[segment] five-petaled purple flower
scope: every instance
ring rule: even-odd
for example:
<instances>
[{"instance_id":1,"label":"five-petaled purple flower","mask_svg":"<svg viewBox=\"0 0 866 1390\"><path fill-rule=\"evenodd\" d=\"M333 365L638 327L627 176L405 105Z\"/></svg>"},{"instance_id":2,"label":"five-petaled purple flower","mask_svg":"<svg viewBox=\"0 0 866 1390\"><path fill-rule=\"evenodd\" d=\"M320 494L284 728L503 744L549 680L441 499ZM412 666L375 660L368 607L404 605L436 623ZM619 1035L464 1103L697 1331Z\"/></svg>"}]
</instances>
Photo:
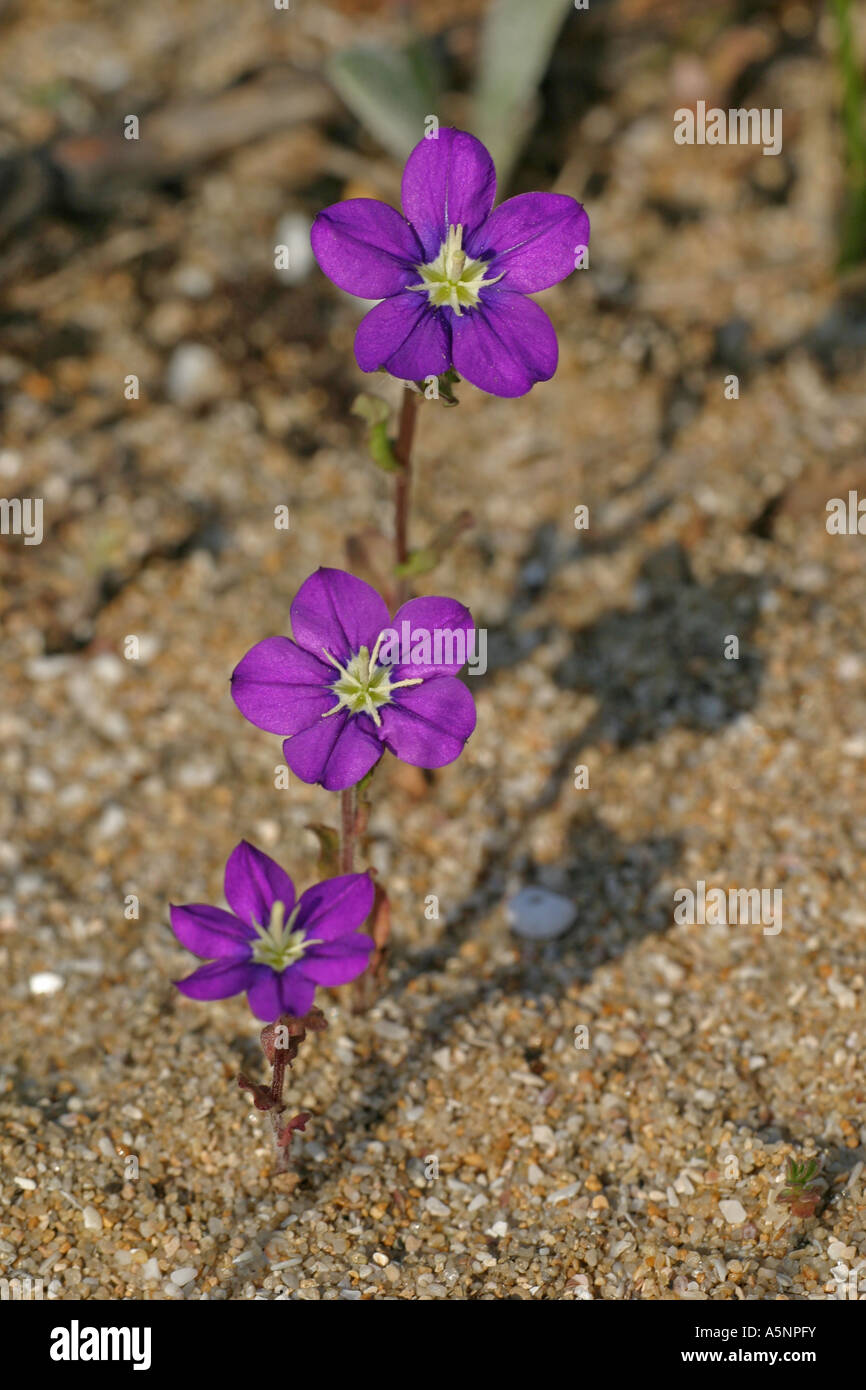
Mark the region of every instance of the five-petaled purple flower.
<instances>
[{"instance_id":1,"label":"five-petaled purple flower","mask_svg":"<svg viewBox=\"0 0 866 1390\"><path fill-rule=\"evenodd\" d=\"M476 725L472 694L457 677L475 640L471 613L455 600L442 597L415 598L402 605L391 623L385 601L369 584L346 572L322 567L303 583L290 606L294 640L279 635L262 640L247 652L232 674L232 697L243 715L261 729L286 736L283 753L291 770L306 783L319 783L328 790L342 790L357 784L388 749L404 762L433 769L456 760Z\"/></svg>"},{"instance_id":2,"label":"five-petaled purple flower","mask_svg":"<svg viewBox=\"0 0 866 1390\"><path fill-rule=\"evenodd\" d=\"M554 286L576 268L580 251L588 246L590 220L582 206L566 194L528 193L509 198L492 212L497 180L492 158L482 143L467 132L441 128L436 139L422 139L409 156L402 178L403 215L377 199L355 198L330 206L316 217L311 234L312 249L322 270L340 288L359 297L382 299L361 321L355 337L355 356L362 371L384 369L397 378L415 381L453 369L478 388L501 397L517 397L555 373L558 357L556 334L545 312L525 295Z\"/></svg>"},{"instance_id":3,"label":"five-petaled purple flower","mask_svg":"<svg viewBox=\"0 0 866 1390\"><path fill-rule=\"evenodd\" d=\"M251 1011L264 1022L274 1022L283 1012L301 1018L312 1007L316 986L338 986L353 980L367 967L374 940L356 930L372 910L375 889L369 874L350 874L326 880L305 891L296 903L293 882L274 860L244 840L233 851L226 863L224 889L231 911L201 904L170 907L172 929L183 946L209 962L175 985L185 996L200 1000L224 999L246 990Z\"/></svg>"}]
</instances>

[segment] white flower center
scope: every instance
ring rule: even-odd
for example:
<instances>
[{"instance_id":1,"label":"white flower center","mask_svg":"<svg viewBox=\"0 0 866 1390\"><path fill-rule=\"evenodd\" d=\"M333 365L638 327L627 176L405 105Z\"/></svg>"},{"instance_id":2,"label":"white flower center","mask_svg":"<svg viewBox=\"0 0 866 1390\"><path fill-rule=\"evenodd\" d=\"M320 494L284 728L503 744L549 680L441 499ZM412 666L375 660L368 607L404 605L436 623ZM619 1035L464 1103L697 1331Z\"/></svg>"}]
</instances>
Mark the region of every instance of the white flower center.
<instances>
[{"instance_id":1,"label":"white flower center","mask_svg":"<svg viewBox=\"0 0 866 1390\"><path fill-rule=\"evenodd\" d=\"M285 904L280 900L273 902L267 927L253 922L258 939L252 944L252 957L256 963L265 965L278 972L283 971L301 959L308 947L321 943L293 930L300 904L296 905L285 923Z\"/></svg>"},{"instance_id":2,"label":"white flower center","mask_svg":"<svg viewBox=\"0 0 866 1390\"><path fill-rule=\"evenodd\" d=\"M410 286L411 290L426 292L432 307L449 307L460 317L463 309L477 307L481 289L500 280L505 273L486 279L487 262L469 257L462 248L463 224L449 226L446 240L441 244L438 256L429 264L416 266L417 273L422 277L422 284Z\"/></svg>"},{"instance_id":3,"label":"white flower center","mask_svg":"<svg viewBox=\"0 0 866 1390\"><path fill-rule=\"evenodd\" d=\"M398 689L421 684L422 678L407 679L391 683L390 677L391 666L377 664L377 659L384 632L378 637L372 656L365 645L344 666L324 648L326 659L340 671L340 677L330 688L337 697L337 703L321 717L327 717L346 708L352 714L367 713L378 728L381 724L378 708L391 702L392 692Z\"/></svg>"}]
</instances>

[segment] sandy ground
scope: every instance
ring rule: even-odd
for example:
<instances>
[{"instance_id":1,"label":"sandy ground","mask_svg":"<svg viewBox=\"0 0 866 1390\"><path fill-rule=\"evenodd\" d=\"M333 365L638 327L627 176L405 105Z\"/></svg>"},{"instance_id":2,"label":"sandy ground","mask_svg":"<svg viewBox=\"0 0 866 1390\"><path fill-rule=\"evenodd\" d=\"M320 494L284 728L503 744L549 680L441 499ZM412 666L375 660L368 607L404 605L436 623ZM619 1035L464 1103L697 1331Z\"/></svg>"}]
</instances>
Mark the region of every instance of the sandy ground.
<instances>
[{"instance_id":1,"label":"sandy ground","mask_svg":"<svg viewBox=\"0 0 866 1390\"><path fill-rule=\"evenodd\" d=\"M674 147L669 114L677 72L651 39L617 32L597 58L604 96L572 120L541 185L583 198L592 216L592 267L541 297L561 339L558 375L515 404L462 387L460 408L422 407L413 529L420 544L465 506L476 523L418 592L454 594L490 633L488 673L472 681L479 727L458 763L426 777L387 758L376 775L368 851L394 902L388 981L368 1014L353 1015L349 989L321 995L331 1028L303 1046L291 1098L315 1114L287 1175L273 1179L263 1121L233 1084L240 1067L264 1079L256 1026L242 999L206 1006L180 998L171 982L191 966L168 930L168 902L221 901L222 864L241 836L276 855L303 887L316 877L315 821L335 821L334 797L316 787L273 788L280 742L248 726L229 699L228 673L254 640L286 630L293 592L318 564L344 565L346 536L390 523L388 479L368 466L350 400L365 383L350 354L359 307L312 270L296 285L281 284L268 263L279 218L311 215L341 189L310 175L327 142L316 125L249 146L186 177L183 197L152 189L103 218L46 216L7 246L2 491L46 499L43 545L2 538L3 696L0 712L0 953L4 972L0 1274L39 1277L54 1298L824 1299L840 1270L866 1269L863 905L866 676L863 538L827 535L826 500L866 486L863 280L834 271L840 175L834 80L823 31L807 40L779 31L755 98L785 110L785 153ZM132 14L118 51L154 99L186 60L190 91L231 79L263 37L226 21L212 45L194 45L202 7L163 5L162 28ZM12 27L6 120L53 134L20 93L64 72L66 46L45 5ZM706 885L783 891L782 928L675 924L674 892ZM509 931L505 902L525 885L542 885L576 904L575 926L548 945L523 944ZM828 1192L815 1217L798 1219L777 1203L788 1159L822 1155ZM196 343L213 354L196 397L185 394L177 349ZM304 39L306 61L343 33L348 5ZM81 53L99 54L99 18L75 16ZM368 152L365 176L394 180L395 168ZM141 378L141 400L122 397L128 373ZM290 506L290 531L273 528L276 505ZM573 527L578 505L589 506L589 530Z\"/></svg>"}]
</instances>

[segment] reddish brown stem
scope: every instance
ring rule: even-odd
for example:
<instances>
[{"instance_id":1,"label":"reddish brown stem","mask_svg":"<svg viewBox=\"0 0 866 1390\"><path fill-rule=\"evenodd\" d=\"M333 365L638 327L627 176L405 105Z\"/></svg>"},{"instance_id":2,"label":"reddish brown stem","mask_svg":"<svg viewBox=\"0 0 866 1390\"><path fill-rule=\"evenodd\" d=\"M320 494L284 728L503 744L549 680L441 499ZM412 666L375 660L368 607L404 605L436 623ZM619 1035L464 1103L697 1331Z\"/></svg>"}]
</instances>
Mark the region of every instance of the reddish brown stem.
<instances>
[{"instance_id":1,"label":"reddish brown stem","mask_svg":"<svg viewBox=\"0 0 866 1390\"><path fill-rule=\"evenodd\" d=\"M242 1074L237 1077L239 1087L250 1092L257 1108L268 1112L274 1143L274 1170L278 1173L285 1172L289 1165L289 1150L294 1130L303 1131L307 1122L311 1117L309 1112L301 1112L284 1123L285 1104L283 1094L287 1066L291 1067L308 1030L320 1031L328 1026L319 1008L313 1006L303 1018L283 1015L263 1029L260 1036L263 1053L273 1068L272 1084L267 1088L253 1082Z\"/></svg>"},{"instance_id":2,"label":"reddish brown stem","mask_svg":"<svg viewBox=\"0 0 866 1390\"><path fill-rule=\"evenodd\" d=\"M357 828L358 810L357 787L354 786L341 791L341 825L340 848L340 874L351 874L354 869L354 853Z\"/></svg>"},{"instance_id":3,"label":"reddish brown stem","mask_svg":"<svg viewBox=\"0 0 866 1390\"><path fill-rule=\"evenodd\" d=\"M395 496L395 558L397 565L404 565L409 559L409 510L411 479L411 459L419 395L406 386L403 395L397 437L394 447L394 454L401 467L396 475ZM398 577L396 586L398 605L405 601L409 589L405 577Z\"/></svg>"}]
</instances>

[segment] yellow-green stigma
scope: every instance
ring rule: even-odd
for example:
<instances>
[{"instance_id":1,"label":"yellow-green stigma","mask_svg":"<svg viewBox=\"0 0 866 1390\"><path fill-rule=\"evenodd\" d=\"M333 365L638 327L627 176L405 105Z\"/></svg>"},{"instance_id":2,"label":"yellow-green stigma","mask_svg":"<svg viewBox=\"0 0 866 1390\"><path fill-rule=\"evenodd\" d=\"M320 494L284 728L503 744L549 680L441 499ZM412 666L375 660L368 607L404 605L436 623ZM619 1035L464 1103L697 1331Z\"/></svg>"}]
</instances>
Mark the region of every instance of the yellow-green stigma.
<instances>
[{"instance_id":1,"label":"yellow-green stigma","mask_svg":"<svg viewBox=\"0 0 866 1390\"><path fill-rule=\"evenodd\" d=\"M435 260L427 264L415 267L422 280L423 284L410 286L411 290L427 292L430 304L435 308L449 307L460 317L463 309L477 307L481 289L500 280L505 273L486 279L487 262L469 257L462 248L463 224L449 226L448 233Z\"/></svg>"},{"instance_id":2,"label":"yellow-green stigma","mask_svg":"<svg viewBox=\"0 0 866 1390\"><path fill-rule=\"evenodd\" d=\"M390 665L377 666L377 657L384 634L380 634L371 656L368 647L362 646L357 654L353 656L345 666L325 650L326 659L340 672L340 677L330 688L337 697L337 704L325 712L323 718L345 709L351 714L367 713L377 727L382 726L378 708L391 702L392 692L398 689L423 683L421 678L408 679L392 683L390 679Z\"/></svg>"},{"instance_id":3,"label":"yellow-green stigma","mask_svg":"<svg viewBox=\"0 0 866 1390\"><path fill-rule=\"evenodd\" d=\"M300 960L309 946L321 943L293 930L300 904L295 907L285 923L285 904L280 900L273 902L267 927L253 923L258 939L252 944L252 958L256 963L265 965L278 972L283 971Z\"/></svg>"}]
</instances>

